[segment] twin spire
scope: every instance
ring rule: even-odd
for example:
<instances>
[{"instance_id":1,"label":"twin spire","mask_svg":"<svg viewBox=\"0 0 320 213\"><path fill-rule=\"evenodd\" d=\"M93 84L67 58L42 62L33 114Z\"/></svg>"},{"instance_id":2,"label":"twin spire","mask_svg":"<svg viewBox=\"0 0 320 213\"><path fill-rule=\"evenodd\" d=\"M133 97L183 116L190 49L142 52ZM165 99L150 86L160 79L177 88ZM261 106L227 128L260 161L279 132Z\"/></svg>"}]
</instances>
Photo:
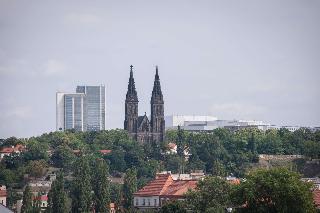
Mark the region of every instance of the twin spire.
<instances>
[{"instance_id":1,"label":"twin spire","mask_svg":"<svg viewBox=\"0 0 320 213\"><path fill-rule=\"evenodd\" d=\"M133 67L134 66L130 65L130 76L128 86L128 90L126 96L126 98L131 100L133 101L137 101L138 103L138 99L137 92L135 87L135 83L133 75ZM156 98L157 96L157 99L163 100L163 97L161 89L160 80L158 72L158 66L156 66L156 72L155 76L153 89L152 94L152 100Z\"/></svg>"}]
</instances>

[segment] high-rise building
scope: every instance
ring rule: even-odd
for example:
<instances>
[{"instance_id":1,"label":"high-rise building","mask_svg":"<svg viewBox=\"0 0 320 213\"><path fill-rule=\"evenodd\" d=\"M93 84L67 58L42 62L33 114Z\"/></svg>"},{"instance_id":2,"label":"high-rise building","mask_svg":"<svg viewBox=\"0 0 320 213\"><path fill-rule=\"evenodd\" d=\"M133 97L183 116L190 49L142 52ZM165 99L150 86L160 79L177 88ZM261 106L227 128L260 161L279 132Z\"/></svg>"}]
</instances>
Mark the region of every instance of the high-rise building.
<instances>
[{"instance_id":1,"label":"high-rise building","mask_svg":"<svg viewBox=\"0 0 320 213\"><path fill-rule=\"evenodd\" d=\"M56 95L57 110L56 119L57 119L56 124L56 128L57 130L61 130L74 129L78 131L84 131L85 129L84 103L84 99L85 95L80 93L64 93L58 92Z\"/></svg>"},{"instance_id":2,"label":"high-rise building","mask_svg":"<svg viewBox=\"0 0 320 213\"><path fill-rule=\"evenodd\" d=\"M85 94L85 105L84 107L85 109L84 114L85 112L86 122L86 130L91 131L105 130L105 86L101 85L102 86L79 86L76 88L76 92Z\"/></svg>"},{"instance_id":3,"label":"high-rise building","mask_svg":"<svg viewBox=\"0 0 320 213\"><path fill-rule=\"evenodd\" d=\"M56 131L62 131L70 129L74 129L77 131L97 131L105 129L105 86L78 86L76 89L76 93L67 93L57 92L56 97Z\"/></svg>"}]
</instances>

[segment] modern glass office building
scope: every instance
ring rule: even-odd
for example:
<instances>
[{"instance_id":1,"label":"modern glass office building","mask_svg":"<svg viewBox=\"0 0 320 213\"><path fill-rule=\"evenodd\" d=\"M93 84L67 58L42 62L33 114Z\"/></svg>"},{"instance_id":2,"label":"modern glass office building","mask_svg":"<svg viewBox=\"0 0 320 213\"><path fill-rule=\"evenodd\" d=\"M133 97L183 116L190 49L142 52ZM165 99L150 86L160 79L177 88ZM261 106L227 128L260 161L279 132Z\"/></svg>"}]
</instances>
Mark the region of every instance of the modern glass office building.
<instances>
[{"instance_id":1,"label":"modern glass office building","mask_svg":"<svg viewBox=\"0 0 320 213\"><path fill-rule=\"evenodd\" d=\"M97 131L105 129L105 86L78 86L76 89L76 93L64 93L58 92L56 96L56 127L57 131L62 131L70 129L74 129L77 131Z\"/></svg>"},{"instance_id":2,"label":"modern glass office building","mask_svg":"<svg viewBox=\"0 0 320 213\"><path fill-rule=\"evenodd\" d=\"M76 88L76 92L85 94L85 103L84 105L85 111L84 111L86 119L86 130L91 131L105 130L105 86L101 85L102 86L79 86Z\"/></svg>"},{"instance_id":3,"label":"modern glass office building","mask_svg":"<svg viewBox=\"0 0 320 213\"><path fill-rule=\"evenodd\" d=\"M58 92L56 98L57 96L57 127L56 125L57 130L61 130L74 129L78 131L85 131L86 126L85 124L84 107L85 95L80 93L64 93Z\"/></svg>"}]
</instances>

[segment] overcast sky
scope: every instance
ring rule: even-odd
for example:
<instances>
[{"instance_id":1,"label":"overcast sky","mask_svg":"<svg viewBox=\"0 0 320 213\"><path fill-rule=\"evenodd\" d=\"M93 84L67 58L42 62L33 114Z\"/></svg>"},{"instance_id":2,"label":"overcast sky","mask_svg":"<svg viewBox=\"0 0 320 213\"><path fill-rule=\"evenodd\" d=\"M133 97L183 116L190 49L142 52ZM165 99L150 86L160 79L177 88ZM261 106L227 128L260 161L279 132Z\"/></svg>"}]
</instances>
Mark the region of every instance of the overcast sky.
<instances>
[{"instance_id":1,"label":"overcast sky","mask_svg":"<svg viewBox=\"0 0 320 213\"><path fill-rule=\"evenodd\" d=\"M320 0L223 0L219 1L213 0L165 0L89 1L0 0L0 138L12 136L25 137L55 130L55 91L63 91L74 92L77 85L105 84L107 92L107 128L122 128L124 117L124 101L129 75L129 66L133 64L135 81L140 103L138 111L142 114L151 112L149 106L155 71L155 65L159 65L159 73L165 101L165 114L212 115L222 119L249 119L262 120L273 124L286 125L320 126Z\"/></svg>"}]
</instances>

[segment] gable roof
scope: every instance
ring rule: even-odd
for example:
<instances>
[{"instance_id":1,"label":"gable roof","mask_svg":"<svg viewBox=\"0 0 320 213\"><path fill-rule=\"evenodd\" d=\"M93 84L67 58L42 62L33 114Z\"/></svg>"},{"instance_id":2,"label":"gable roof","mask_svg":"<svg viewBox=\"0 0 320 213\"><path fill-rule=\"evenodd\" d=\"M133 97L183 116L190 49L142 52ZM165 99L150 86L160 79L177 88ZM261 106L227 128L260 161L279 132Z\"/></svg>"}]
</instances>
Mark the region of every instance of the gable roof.
<instances>
[{"instance_id":1,"label":"gable roof","mask_svg":"<svg viewBox=\"0 0 320 213\"><path fill-rule=\"evenodd\" d=\"M190 189L191 190L195 189L197 184L197 180L173 180L171 174L160 174L158 175L157 175L156 179L152 181L140 190L133 195L137 196L155 196L168 197L172 196L179 197L183 197L186 192Z\"/></svg>"},{"instance_id":2,"label":"gable roof","mask_svg":"<svg viewBox=\"0 0 320 213\"><path fill-rule=\"evenodd\" d=\"M162 194L173 181L173 180L170 174L159 174L161 175L157 175L156 179L151 181L151 182L141 189L135 193L134 194L134 195L139 196L158 196Z\"/></svg>"},{"instance_id":3,"label":"gable roof","mask_svg":"<svg viewBox=\"0 0 320 213\"><path fill-rule=\"evenodd\" d=\"M143 129L143 125L146 124L148 129L147 131L150 130L150 123L148 118L146 114L143 116L139 116L138 119L138 129L144 130Z\"/></svg>"},{"instance_id":4,"label":"gable roof","mask_svg":"<svg viewBox=\"0 0 320 213\"><path fill-rule=\"evenodd\" d=\"M174 181L164 192L163 195L168 196L184 196L184 195L189 189L192 190L196 188L197 184L197 180L176 180L178 181Z\"/></svg>"}]
</instances>

